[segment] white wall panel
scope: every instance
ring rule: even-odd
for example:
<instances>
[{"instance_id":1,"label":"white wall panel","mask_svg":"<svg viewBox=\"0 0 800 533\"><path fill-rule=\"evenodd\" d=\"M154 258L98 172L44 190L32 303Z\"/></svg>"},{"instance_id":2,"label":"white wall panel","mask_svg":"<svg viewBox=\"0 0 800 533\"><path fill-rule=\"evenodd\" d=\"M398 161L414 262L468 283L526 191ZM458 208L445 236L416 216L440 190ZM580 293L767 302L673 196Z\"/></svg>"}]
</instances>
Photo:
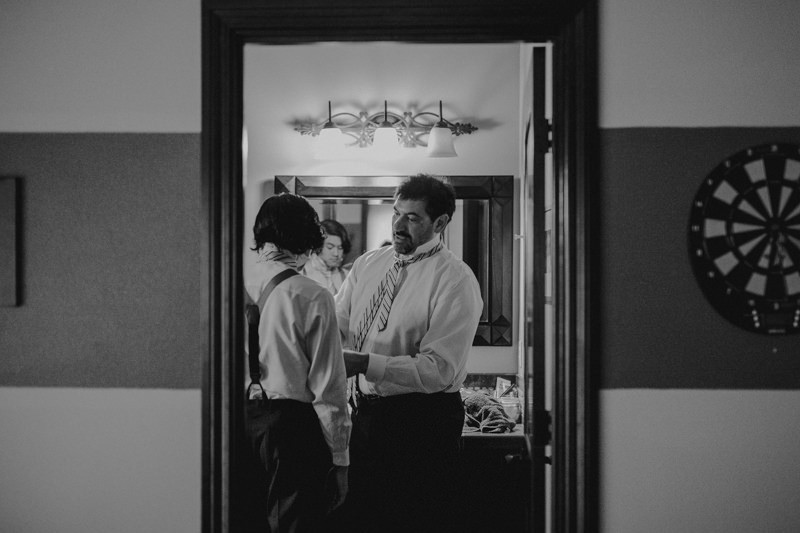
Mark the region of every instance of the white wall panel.
<instances>
[{"instance_id":1,"label":"white wall panel","mask_svg":"<svg viewBox=\"0 0 800 533\"><path fill-rule=\"evenodd\" d=\"M200 132L201 118L200 0L144 0L133 2L118 0L88 0L59 2L50 0L3 0L0 8L0 131L11 132Z\"/></svg>"},{"instance_id":2,"label":"white wall panel","mask_svg":"<svg viewBox=\"0 0 800 533\"><path fill-rule=\"evenodd\" d=\"M600 391L600 448L601 482L599 486L601 531L617 533L735 533L800 531L800 463L797 459L797 444L800 440L800 391L651 390L623 389Z\"/></svg>"},{"instance_id":3,"label":"white wall panel","mask_svg":"<svg viewBox=\"0 0 800 533\"><path fill-rule=\"evenodd\" d=\"M600 4L600 123L601 127L788 126L800 124L800 60L800 32L796 29L800 18L800 3L795 0L715 0L666 2L659 0L601 0Z\"/></svg>"},{"instance_id":4,"label":"white wall panel","mask_svg":"<svg viewBox=\"0 0 800 533\"><path fill-rule=\"evenodd\" d=\"M21 388L0 388L0 506L0 531L79 533L99 532L132 533L150 532L193 533L200 531L201 505L201 394L198 390Z\"/></svg>"}]
</instances>

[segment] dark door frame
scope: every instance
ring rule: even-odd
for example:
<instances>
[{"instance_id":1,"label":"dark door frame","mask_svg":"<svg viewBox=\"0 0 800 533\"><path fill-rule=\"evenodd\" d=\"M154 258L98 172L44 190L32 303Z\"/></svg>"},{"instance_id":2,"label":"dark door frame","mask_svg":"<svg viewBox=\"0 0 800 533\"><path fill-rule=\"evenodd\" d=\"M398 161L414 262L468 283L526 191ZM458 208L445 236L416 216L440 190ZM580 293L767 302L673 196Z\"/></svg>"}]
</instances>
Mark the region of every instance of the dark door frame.
<instances>
[{"instance_id":1,"label":"dark door frame","mask_svg":"<svg viewBox=\"0 0 800 533\"><path fill-rule=\"evenodd\" d=\"M202 0L202 188L207 237L203 254L208 282L202 297L208 311L208 350L203 369L202 526L204 532L236 531L238 497L234 481L241 475L236 435L242 428L242 395L244 335L242 264L243 208L241 140L243 121L243 48L246 43L287 44L326 41L393 41L435 43L553 42L553 135L556 203L555 218L554 296L557 311L553 427L553 530L568 532L597 530L595 363L592 358L594 302L593 293L593 211L589 202L597 182L597 57L597 1L447 0L394 1L390 0Z\"/></svg>"}]
</instances>

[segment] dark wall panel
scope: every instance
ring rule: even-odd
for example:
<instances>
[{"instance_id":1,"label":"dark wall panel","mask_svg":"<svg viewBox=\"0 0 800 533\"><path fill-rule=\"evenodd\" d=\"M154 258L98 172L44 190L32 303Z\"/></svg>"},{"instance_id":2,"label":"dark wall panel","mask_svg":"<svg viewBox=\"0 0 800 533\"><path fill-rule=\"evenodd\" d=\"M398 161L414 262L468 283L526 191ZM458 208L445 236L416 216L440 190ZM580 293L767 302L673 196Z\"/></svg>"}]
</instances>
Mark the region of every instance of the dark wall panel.
<instances>
[{"instance_id":1,"label":"dark wall panel","mask_svg":"<svg viewBox=\"0 0 800 533\"><path fill-rule=\"evenodd\" d=\"M200 167L200 134L79 134L0 134L0 175L19 176L23 187L21 261L21 306L0 309L0 386L199 388L207 334L205 309L201 309L203 285Z\"/></svg>"},{"instance_id":2,"label":"dark wall panel","mask_svg":"<svg viewBox=\"0 0 800 533\"><path fill-rule=\"evenodd\" d=\"M705 176L722 160L747 147L772 142L800 143L800 128L633 128L602 130L602 179L600 205L600 262L601 336L601 388L667 388L800 389L800 335L768 336L749 332L733 325L718 314L705 299L693 276L687 250L688 219L692 200Z\"/></svg>"}]
</instances>

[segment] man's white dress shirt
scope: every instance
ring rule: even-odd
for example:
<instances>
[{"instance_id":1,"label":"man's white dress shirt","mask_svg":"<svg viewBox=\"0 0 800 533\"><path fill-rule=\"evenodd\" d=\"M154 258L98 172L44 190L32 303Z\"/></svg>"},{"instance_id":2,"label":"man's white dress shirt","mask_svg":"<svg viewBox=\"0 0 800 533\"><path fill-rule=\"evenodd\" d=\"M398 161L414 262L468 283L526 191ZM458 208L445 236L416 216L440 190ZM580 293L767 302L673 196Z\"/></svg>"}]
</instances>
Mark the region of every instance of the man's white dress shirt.
<instances>
[{"instance_id":1,"label":"man's white dress shirt","mask_svg":"<svg viewBox=\"0 0 800 533\"><path fill-rule=\"evenodd\" d=\"M369 353L368 369L360 382L362 392L388 396L413 392L457 392L463 383L466 373L466 363L483 307L479 285L471 268L444 246L440 251L429 257L408 265L400 277L385 330L380 331L375 320L360 350ZM369 305L369 301L395 260L395 255L391 245L367 252L357 259L335 298L337 316L345 347L351 347L360 319ZM436 233L434 239L418 247L413 255L423 254L438 244L440 236ZM414 256L399 255L399 259L409 259Z\"/></svg>"}]
</instances>

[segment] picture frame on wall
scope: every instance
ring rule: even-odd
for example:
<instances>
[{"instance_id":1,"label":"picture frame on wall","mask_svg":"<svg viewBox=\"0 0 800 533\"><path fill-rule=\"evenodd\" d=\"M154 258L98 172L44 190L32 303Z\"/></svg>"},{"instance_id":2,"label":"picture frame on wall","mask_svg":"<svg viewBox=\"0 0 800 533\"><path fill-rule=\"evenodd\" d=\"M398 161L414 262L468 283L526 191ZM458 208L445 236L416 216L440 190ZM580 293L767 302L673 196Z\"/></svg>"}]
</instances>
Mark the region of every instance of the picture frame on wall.
<instances>
[{"instance_id":1,"label":"picture frame on wall","mask_svg":"<svg viewBox=\"0 0 800 533\"><path fill-rule=\"evenodd\" d=\"M0 307L14 307L21 304L21 286L19 280L20 273L19 264L20 258L21 222L21 179L14 177L0 177Z\"/></svg>"}]
</instances>

